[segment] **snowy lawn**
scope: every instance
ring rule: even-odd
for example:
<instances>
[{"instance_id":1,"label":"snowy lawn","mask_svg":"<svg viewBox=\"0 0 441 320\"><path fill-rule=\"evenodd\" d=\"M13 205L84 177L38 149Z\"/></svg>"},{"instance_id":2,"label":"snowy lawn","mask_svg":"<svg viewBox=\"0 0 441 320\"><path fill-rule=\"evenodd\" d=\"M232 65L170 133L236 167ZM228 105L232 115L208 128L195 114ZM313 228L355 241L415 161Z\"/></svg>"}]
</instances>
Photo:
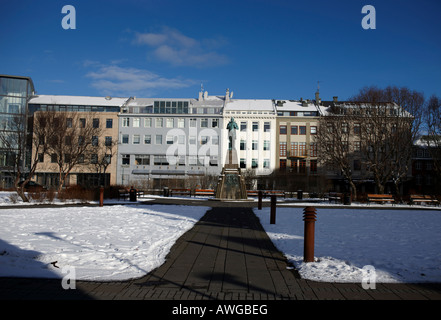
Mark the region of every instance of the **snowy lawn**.
<instances>
[{"instance_id":1,"label":"snowy lawn","mask_svg":"<svg viewBox=\"0 0 441 320\"><path fill-rule=\"evenodd\" d=\"M61 278L67 274L62 272L62 267L75 267L76 280L123 280L142 276L162 264L171 247L180 236L192 227L205 213L210 208L204 207L157 205L145 206L118 205L99 207L72 207L9 209L0 209L0 276L55 278ZM54 266L50 263L57 261Z\"/></svg>"},{"instance_id":2,"label":"snowy lawn","mask_svg":"<svg viewBox=\"0 0 441 320\"><path fill-rule=\"evenodd\" d=\"M278 207L276 211L276 224L270 225L270 208L254 209L264 228L274 243L298 269L302 278L319 281L334 282L353 282L360 283L363 277L363 267L369 265L374 266L376 273L376 279L377 283L396 282L408 283L413 282L441 282L441 211L403 210L347 209L333 209L317 208L317 220L315 224L315 262L309 263L303 263L303 241L304 231L303 208L284 208Z\"/></svg>"}]
</instances>

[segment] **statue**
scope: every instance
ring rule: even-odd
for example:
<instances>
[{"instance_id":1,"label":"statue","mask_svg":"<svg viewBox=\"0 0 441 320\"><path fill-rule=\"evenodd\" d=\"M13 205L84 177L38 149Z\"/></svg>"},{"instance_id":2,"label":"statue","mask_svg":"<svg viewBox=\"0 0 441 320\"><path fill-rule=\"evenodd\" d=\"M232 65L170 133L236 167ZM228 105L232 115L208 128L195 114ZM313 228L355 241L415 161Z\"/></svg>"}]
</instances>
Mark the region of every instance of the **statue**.
<instances>
[{"instance_id":1,"label":"statue","mask_svg":"<svg viewBox=\"0 0 441 320\"><path fill-rule=\"evenodd\" d=\"M238 127L238 126L233 117L231 117L230 121L227 125L229 141L229 150L235 149L234 148L234 147L236 136L236 130L240 129Z\"/></svg>"}]
</instances>

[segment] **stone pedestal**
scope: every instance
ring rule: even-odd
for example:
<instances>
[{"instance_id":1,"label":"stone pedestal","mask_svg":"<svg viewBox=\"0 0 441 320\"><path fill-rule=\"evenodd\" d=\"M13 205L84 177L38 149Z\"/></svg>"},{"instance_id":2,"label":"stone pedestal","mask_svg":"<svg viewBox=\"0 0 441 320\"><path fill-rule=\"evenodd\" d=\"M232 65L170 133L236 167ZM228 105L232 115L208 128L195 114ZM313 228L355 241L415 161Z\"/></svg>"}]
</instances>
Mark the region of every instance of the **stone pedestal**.
<instances>
[{"instance_id":1,"label":"stone pedestal","mask_svg":"<svg viewBox=\"0 0 441 320\"><path fill-rule=\"evenodd\" d=\"M216 190L216 194L215 198L219 200L245 200L248 198L247 195L246 186L244 180L237 162L236 150L228 150L227 161L225 165L219 178L218 184Z\"/></svg>"}]
</instances>

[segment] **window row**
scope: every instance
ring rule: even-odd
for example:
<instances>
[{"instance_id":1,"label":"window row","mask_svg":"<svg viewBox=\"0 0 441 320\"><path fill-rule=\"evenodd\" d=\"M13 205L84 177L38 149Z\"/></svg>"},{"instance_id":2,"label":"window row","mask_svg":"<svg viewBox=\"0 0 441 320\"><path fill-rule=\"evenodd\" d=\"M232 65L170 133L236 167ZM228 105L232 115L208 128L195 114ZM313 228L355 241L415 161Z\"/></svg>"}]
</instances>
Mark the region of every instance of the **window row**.
<instances>
[{"instance_id":1,"label":"window row","mask_svg":"<svg viewBox=\"0 0 441 320\"><path fill-rule=\"evenodd\" d=\"M92 127L95 128L99 128L100 126L100 119L98 118L93 118L92 121ZM87 123L86 124L87 120L86 118L80 118L79 121L79 127L81 128L85 128ZM73 126L73 119L71 118L67 118L66 121L66 127L68 128L72 128ZM113 119L109 118L110 119L106 119L106 128L113 128Z\"/></svg>"},{"instance_id":2,"label":"window row","mask_svg":"<svg viewBox=\"0 0 441 320\"><path fill-rule=\"evenodd\" d=\"M258 148L259 143L258 140L252 140L251 145L251 150L259 150L259 146ZM268 140L264 140L263 143L263 150L266 151L270 150L270 141ZM240 150L247 150L247 141L242 139L240 141Z\"/></svg>"},{"instance_id":3,"label":"window row","mask_svg":"<svg viewBox=\"0 0 441 320\"><path fill-rule=\"evenodd\" d=\"M132 144L137 145L142 143L148 145L153 144L160 145L164 144L164 136L161 134L154 135L154 144L152 141L152 135L150 134L142 135L136 134L132 136ZM182 145L186 144L186 135L180 135L178 136L174 135L165 135L165 144L171 145L172 144L178 144ZM219 136L200 136L199 144L202 145L208 144L210 141L212 145L219 145ZM121 134L121 144L130 144L130 134ZM188 144L193 145L197 144L197 136L188 136Z\"/></svg>"},{"instance_id":4,"label":"window row","mask_svg":"<svg viewBox=\"0 0 441 320\"><path fill-rule=\"evenodd\" d=\"M300 156L300 157L308 155L307 145L306 142L291 142L290 145L290 150L288 155L287 150L287 142L280 142L279 147L279 156L281 157L294 156ZM317 157L317 143L310 143L309 145L309 156L312 157Z\"/></svg>"},{"instance_id":5,"label":"window row","mask_svg":"<svg viewBox=\"0 0 441 320\"><path fill-rule=\"evenodd\" d=\"M121 123L123 127L131 127L136 128L140 127L149 128L155 127L156 128L184 128L188 127L192 128L196 128L198 123L198 119L194 118L187 119L185 118L152 118L148 117L144 118L130 117L123 117ZM212 119L206 118L199 119L199 128L219 128L219 119L214 118Z\"/></svg>"},{"instance_id":6,"label":"window row","mask_svg":"<svg viewBox=\"0 0 441 320\"><path fill-rule=\"evenodd\" d=\"M248 122L244 121L241 121L240 124L240 131L242 132L246 132L248 129ZM253 121L251 124L251 131L255 132L259 131L259 122L257 121ZM266 132L270 132L271 128L271 123L269 122L264 122L263 125L263 131Z\"/></svg>"},{"instance_id":7,"label":"window row","mask_svg":"<svg viewBox=\"0 0 441 320\"><path fill-rule=\"evenodd\" d=\"M307 171L307 161L304 159L297 160L291 159L289 165L289 171L293 173L306 173ZM309 170L311 174L317 173L317 160L310 160L309 163ZM279 166L279 167L281 171L285 171L288 167L288 160L286 159L280 159Z\"/></svg>"},{"instance_id":8,"label":"window row","mask_svg":"<svg viewBox=\"0 0 441 320\"><path fill-rule=\"evenodd\" d=\"M293 135L306 135L307 131L307 127L305 126L301 126L293 125L295 126L290 126L290 134ZM288 126L286 125L280 125L279 130L279 134L284 135L286 135L288 132ZM310 126L310 133L311 135L315 135L317 132L317 126Z\"/></svg>"},{"instance_id":9,"label":"window row","mask_svg":"<svg viewBox=\"0 0 441 320\"><path fill-rule=\"evenodd\" d=\"M218 166L218 156L208 156L204 157L192 156L180 156L168 157L165 155L136 154L135 154L122 154L121 165L129 165L133 164L137 166L154 165L166 165L187 166L185 165L194 166Z\"/></svg>"},{"instance_id":10,"label":"window row","mask_svg":"<svg viewBox=\"0 0 441 320\"><path fill-rule=\"evenodd\" d=\"M111 160L112 156L111 154L107 154L101 155L101 159L98 154L91 154L88 156L82 154L78 156L77 164L97 164L99 163L104 165L105 164L111 164ZM64 163L69 163L73 160L71 154L63 154L62 159L60 159ZM50 155L50 162L53 163L57 163L59 162L59 155L54 153ZM45 161L45 154L39 152L38 157L38 161L42 163L43 162Z\"/></svg>"},{"instance_id":11,"label":"window row","mask_svg":"<svg viewBox=\"0 0 441 320\"><path fill-rule=\"evenodd\" d=\"M252 158L251 161L251 169L256 169L260 168L260 166L265 169L269 169L270 167L270 159L263 159L263 162L262 162L259 167L259 162L257 158ZM246 158L240 158L240 162L239 164L241 169L247 169L247 162Z\"/></svg>"}]
</instances>

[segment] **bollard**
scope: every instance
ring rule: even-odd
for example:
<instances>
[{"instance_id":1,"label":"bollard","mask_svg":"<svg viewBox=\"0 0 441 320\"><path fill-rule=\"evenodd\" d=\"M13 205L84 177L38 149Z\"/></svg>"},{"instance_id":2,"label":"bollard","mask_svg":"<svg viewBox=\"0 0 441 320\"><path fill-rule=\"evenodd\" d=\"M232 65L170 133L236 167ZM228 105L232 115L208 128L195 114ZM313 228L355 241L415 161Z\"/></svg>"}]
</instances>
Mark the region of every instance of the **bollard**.
<instances>
[{"instance_id":1,"label":"bollard","mask_svg":"<svg viewBox=\"0 0 441 320\"><path fill-rule=\"evenodd\" d=\"M313 207L306 207L304 210L304 220L305 224L304 225L304 262L314 262L314 247L315 229L316 213L316 209Z\"/></svg>"},{"instance_id":2,"label":"bollard","mask_svg":"<svg viewBox=\"0 0 441 320\"><path fill-rule=\"evenodd\" d=\"M104 188L102 187L100 187L100 199L99 206L102 207L103 207L104 192Z\"/></svg>"},{"instance_id":3,"label":"bollard","mask_svg":"<svg viewBox=\"0 0 441 320\"><path fill-rule=\"evenodd\" d=\"M258 210L261 210L262 208L262 202L263 194L261 190L259 191L258 192Z\"/></svg>"},{"instance_id":4,"label":"bollard","mask_svg":"<svg viewBox=\"0 0 441 320\"><path fill-rule=\"evenodd\" d=\"M276 218L276 197L275 195L271 195L271 207L270 220L270 224L275 224Z\"/></svg>"}]
</instances>

